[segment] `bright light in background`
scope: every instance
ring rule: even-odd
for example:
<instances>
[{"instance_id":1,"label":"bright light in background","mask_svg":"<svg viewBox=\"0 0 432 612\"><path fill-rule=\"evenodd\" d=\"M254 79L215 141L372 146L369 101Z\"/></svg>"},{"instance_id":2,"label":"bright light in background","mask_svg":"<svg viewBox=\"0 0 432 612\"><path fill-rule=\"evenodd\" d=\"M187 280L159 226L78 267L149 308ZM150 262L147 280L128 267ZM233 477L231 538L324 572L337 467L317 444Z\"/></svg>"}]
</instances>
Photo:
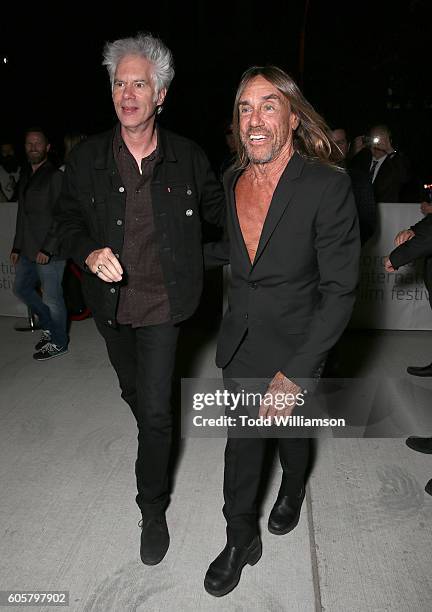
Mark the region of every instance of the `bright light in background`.
<instances>
[{"instance_id":1,"label":"bright light in background","mask_svg":"<svg viewBox=\"0 0 432 612\"><path fill-rule=\"evenodd\" d=\"M3 58L3 63L6 64L8 63L8 59L5 55Z\"/></svg>"}]
</instances>

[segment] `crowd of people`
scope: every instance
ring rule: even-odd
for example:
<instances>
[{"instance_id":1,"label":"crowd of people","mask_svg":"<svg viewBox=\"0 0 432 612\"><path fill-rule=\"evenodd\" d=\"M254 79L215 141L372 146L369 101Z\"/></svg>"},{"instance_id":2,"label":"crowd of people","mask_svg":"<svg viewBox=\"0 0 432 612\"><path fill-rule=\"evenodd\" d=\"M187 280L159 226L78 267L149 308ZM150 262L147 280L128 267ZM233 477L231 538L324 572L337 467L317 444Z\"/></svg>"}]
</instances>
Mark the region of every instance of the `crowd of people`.
<instances>
[{"instance_id":1,"label":"crowd of people","mask_svg":"<svg viewBox=\"0 0 432 612\"><path fill-rule=\"evenodd\" d=\"M216 363L222 369L225 387L235 392L238 379L265 379L267 392L274 399L279 393L295 397L312 392L322 373L328 355L349 322L355 300L361 246L371 239L376 229L377 201L400 202L411 174L407 159L393 147L389 128L379 124L349 145L345 127L329 127L286 73L276 66L252 67L243 74L236 93L233 117L226 130L230 153L218 179L200 146L161 127L157 121L174 74L172 54L162 41L147 34L106 43L103 61L110 79L117 124L108 132L87 138L69 138L63 172L49 160L50 142L42 127L29 127L24 138L26 164L20 169L10 144L1 147L1 193L5 200L18 199L18 216L10 261L16 266L15 293L38 317L42 332L33 357L40 362L68 353L67 316L61 285L66 259L71 259L83 270L82 289L119 381L122 398L128 403L137 421L136 501L141 512L140 556L146 566L160 563L168 551L170 538L165 512L169 502L168 469L172 438L171 383L180 324L192 315L200 302L204 263L207 268L231 264L229 303L219 334ZM229 427L225 456L224 491L227 537L225 546L206 572L204 586L208 593L221 597L237 587L244 565L257 563L263 551L258 529L258 491L267 441L259 435L237 436L233 425ZM283 474L279 492L267 522L271 534L284 535L297 526L304 497L310 440L279 435L278 446ZM399 244L386 263L389 272L420 255L432 255L430 209L424 208L426 218L397 239ZM202 245L202 220L223 228L224 238L219 241ZM291 415L294 404L280 410L273 402L259 407L259 416ZM422 452L431 452L431 444L415 439ZM428 369L416 375L432 375L432 365Z\"/></svg>"}]
</instances>

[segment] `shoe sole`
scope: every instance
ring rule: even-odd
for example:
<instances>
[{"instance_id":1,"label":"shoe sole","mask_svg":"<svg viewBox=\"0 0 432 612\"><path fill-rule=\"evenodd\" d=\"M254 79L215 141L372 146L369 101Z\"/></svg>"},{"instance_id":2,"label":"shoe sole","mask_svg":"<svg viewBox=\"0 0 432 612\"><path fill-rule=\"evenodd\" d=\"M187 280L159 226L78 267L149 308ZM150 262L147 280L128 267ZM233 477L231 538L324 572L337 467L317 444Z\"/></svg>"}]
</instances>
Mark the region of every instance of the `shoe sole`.
<instances>
[{"instance_id":1,"label":"shoe sole","mask_svg":"<svg viewBox=\"0 0 432 612\"><path fill-rule=\"evenodd\" d=\"M414 376L423 377L432 377L432 374L428 373L427 374L425 373L416 372L408 371L407 369L407 373Z\"/></svg>"},{"instance_id":2,"label":"shoe sole","mask_svg":"<svg viewBox=\"0 0 432 612\"><path fill-rule=\"evenodd\" d=\"M432 449L428 450L423 450L410 445L410 444L406 442L406 446L412 450L425 454L432 454Z\"/></svg>"},{"instance_id":3,"label":"shoe sole","mask_svg":"<svg viewBox=\"0 0 432 612\"><path fill-rule=\"evenodd\" d=\"M270 522L269 520L268 525L268 530L271 534L276 535L285 535L294 530L297 526L299 522L301 514L302 505L303 505L304 498L303 496L299 510L294 520L288 527L283 530L277 530L271 527Z\"/></svg>"},{"instance_id":4,"label":"shoe sole","mask_svg":"<svg viewBox=\"0 0 432 612\"><path fill-rule=\"evenodd\" d=\"M157 565L163 560L167 553L169 548L169 543L168 546L166 550L161 557L155 560L154 559L148 560L144 560L142 556L141 555L141 560L144 565L151 566Z\"/></svg>"},{"instance_id":5,"label":"shoe sole","mask_svg":"<svg viewBox=\"0 0 432 612\"><path fill-rule=\"evenodd\" d=\"M262 543L263 542L259 541L257 546L249 552L248 556L244 563L239 570L238 575L232 583L222 591L215 591L208 587L204 581L204 587L206 591L211 595L216 597L220 597L224 596L234 590L238 584L240 580L242 571L246 565L254 566L260 559L262 555Z\"/></svg>"},{"instance_id":6,"label":"shoe sole","mask_svg":"<svg viewBox=\"0 0 432 612\"><path fill-rule=\"evenodd\" d=\"M66 350L59 353L55 354L57 355L52 355L47 357L41 358L37 358L33 357L35 361L43 361L58 357L59 357L68 353L70 351Z\"/></svg>"}]
</instances>

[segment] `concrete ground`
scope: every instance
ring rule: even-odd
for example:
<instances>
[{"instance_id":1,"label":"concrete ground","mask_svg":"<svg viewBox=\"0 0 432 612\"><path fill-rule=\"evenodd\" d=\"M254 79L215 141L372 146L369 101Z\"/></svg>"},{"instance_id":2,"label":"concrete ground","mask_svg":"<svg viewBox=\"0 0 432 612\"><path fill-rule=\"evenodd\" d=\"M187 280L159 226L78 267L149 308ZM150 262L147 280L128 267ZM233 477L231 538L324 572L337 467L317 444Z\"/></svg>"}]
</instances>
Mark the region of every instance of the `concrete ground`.
<instances>
[{"instance_id":1,"label":"concrete ground","mask_svg":"<svg viewBox=\"0 0 432 612\"><path fill-rule=\"evenodd\" d=\"M186 439L180 444L173 497L167 514L172 543L164 561L156 567L143 566L139 558L139 535L133 467L136 449L136 426L127 406L120 400L117 383L92 319L72 324L70 353L42 364L31 359L36 334L13 331L14 319L0 316L0 329L3 348L0 359L1 392L0 427L0 590L69 590L72 612L193 611L350 612L426 612L432 610L432 498L423 492L425 483L432 477L432 457L408 450L403 439L328 439L319 442L299 525L291 534L277 538L266 531L266 520L280 484L279 466L275 467L263 505L262 521L263 555L257 566L245 568L238 588L220 600L205 593L202 583L207 566L225 544L222 502L223 439ZM365 332L348 334L343 341L343 354L352 359L362 357L359 375L404 377L406 364L427 364L432 358L432 332ZM191 327L185 331L180 371L183 376L220 376L213 363L214 336Z\"/></svg>"}]
</instances>

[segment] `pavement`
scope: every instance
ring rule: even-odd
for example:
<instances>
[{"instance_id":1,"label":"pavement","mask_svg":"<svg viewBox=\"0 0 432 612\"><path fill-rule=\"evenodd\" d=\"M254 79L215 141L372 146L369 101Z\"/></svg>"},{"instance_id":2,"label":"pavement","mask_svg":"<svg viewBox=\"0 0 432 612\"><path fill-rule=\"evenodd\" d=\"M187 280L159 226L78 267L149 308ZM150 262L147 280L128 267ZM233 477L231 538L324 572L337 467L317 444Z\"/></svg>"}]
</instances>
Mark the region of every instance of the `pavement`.
<instances>
[{"instance_id":1,"label":"pavement","mask_svg":"<svg viewBox=\"0 0 432 612\"><path fill-rule=\"evenodd\" d=\"M128 407L120 399L117 381L106 356L105 347L91 319L72 323L70 353L40 364L31 359L37 333L15 331L13 318L0 317L0 329L3 349L0 358L1 395L0 408L0 591L67 590L70 596L68 609L74 612L191 611L348 612L429 612L432 608L432 498L423 491L432 474L432 456L417 453L407 448L403 438L325 439L315 443L315 457L298 528L284 537L272 536L266 529L266 521L280 484L280 466L274 462L262 508L263 557L257 565L245 567L239 587L222 599L213 598L203 590L203 578L208 565L224 546L225 528L222 512L223 438L187 438L179 443L172 500L167 513L172 546L160 566L145 567L139 559L139 513L135 503L134 463L136 450L136 426ZM406 378L405 365L424 365L432 360L432 332L366 331L348 333L342 341L342 352L348 361L357 363L356 375ZM213 331L190 327L184 332L178 372L185 377L221 377L214 363L215 335ZM30 608L50 611L54 607L42 606Z\"/></svg>"}]
</instances>

